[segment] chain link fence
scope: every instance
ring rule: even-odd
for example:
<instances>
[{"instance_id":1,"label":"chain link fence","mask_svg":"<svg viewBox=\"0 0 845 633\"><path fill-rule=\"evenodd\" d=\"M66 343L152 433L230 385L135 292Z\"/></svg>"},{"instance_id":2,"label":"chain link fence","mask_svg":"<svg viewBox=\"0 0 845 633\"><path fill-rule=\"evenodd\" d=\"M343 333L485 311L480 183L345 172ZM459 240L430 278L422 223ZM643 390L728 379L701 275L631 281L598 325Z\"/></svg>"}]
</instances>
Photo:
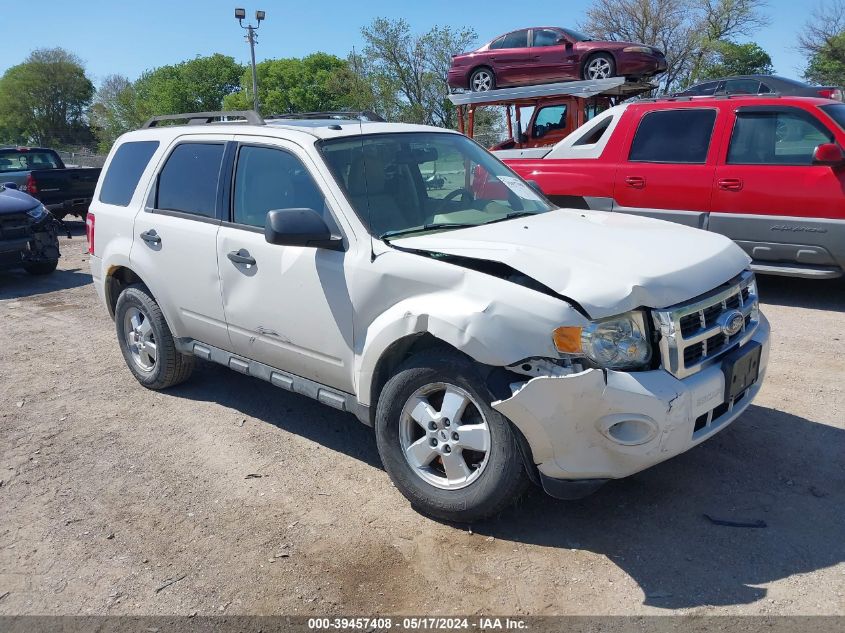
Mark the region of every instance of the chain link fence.
<instances>
[{"instance_id":1,"label":"chain link fence","mask_svg":"<svg viewBox=\"0 0 845 633\"><path fill-rule=\"evenodd\" d=\"M106 159L106 155L97 153L87 148L82 148L77 150L58 150L57 152L67 167L90 167L101 168L104 164Z\"/></svg>"}]
</instances>

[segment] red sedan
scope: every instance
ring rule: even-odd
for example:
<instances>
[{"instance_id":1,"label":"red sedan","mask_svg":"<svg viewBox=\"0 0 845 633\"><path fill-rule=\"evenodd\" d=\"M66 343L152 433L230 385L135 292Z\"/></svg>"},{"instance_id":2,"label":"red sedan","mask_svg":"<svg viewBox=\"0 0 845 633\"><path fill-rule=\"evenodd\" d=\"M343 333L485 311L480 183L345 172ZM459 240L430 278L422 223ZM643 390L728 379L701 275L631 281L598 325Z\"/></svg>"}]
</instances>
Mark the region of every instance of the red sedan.
<instances>
[{"instance_id":1,"label":"red sedan","mask_svg":"<svg viewBox=\"0 0 845 633\"><path fill-rule=\"evenodd\" d=\"M664 72L667 67L665 56L659 49L639 43L603 41L596 41L574 30L556 27L533 27L510 32L485 44L475 51L454 56L448 75L448 83L452 88L485 91L501 87L586 79L602 79L618 76L637 78L649 77Z\"/></svg>"}]
</instances>

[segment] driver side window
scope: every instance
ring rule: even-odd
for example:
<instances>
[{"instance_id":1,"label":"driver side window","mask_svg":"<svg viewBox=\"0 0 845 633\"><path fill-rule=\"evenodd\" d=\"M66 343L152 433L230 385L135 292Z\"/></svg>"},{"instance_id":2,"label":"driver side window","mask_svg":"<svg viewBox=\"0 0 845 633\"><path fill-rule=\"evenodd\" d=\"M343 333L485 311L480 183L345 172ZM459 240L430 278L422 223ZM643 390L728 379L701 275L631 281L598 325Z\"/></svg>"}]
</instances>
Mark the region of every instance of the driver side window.
<instances>
[{"instance_id":1,"label":"driver side window","mask_svg":"<svg viewBox=\"0 0 845 633\"><path fill-rule=\"evenodd\" d=\"M567 125L567 109L566 105L557 105L543 108L539 111L533 125L532 132L532 136L536 138L541 137L551 131L565 129Z\"/></svg>"}]
</instances>

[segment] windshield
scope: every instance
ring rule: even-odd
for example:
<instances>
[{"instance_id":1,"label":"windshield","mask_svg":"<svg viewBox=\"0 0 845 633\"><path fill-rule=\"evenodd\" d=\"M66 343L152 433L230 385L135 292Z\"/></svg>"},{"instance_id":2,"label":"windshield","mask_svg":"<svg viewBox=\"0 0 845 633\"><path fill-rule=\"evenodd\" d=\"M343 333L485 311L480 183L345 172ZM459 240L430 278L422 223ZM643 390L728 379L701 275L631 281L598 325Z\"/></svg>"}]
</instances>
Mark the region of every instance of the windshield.
<instances>
[{"instance_id":1,"label":"windshield","mask_svg":"<svg viewBox=\"0 0 845 633\"><path fill-rule=\"evenodd\" d=\"M25 171L41 169L54 169L59 168L54 153L45 151L34 151L13 149L11 150L0 150L0 173L4 172Z\"/></svg>"},{"instance_id":2,"label":"windshield","mask_svg":"<svg viewBox=\"0 0 845 633\"><path fill-rule=\"evenodd\" d=\"M485 150L464 136L451 133L423 132L386 134L327 140L320 143L321 152L354 209L373 235L386 239L401 234L468 227L551 210L552 206L518 176Z\"/></svg>"},{"instance_id":3,"label":"windshield","mask_svg":"<svg viewBox=\"0 0 845 633\"><path fill-rule=\"evenodd\" d=\"M565 28L561 30L571 39L577 42L586 41L592 41L591 37L582 33L568 28Z\"/></svg>"},{"instance_id":4,"label":"windshield","mask_svg":"<svg viewBox=\"0 0 845 633\"><path fill-rule=\"evenodd\" d=\"M841 129L845 131L845 104L833 104L829 105L821 106L821 109L833 119Z\"/></svg>"}]
</instances>

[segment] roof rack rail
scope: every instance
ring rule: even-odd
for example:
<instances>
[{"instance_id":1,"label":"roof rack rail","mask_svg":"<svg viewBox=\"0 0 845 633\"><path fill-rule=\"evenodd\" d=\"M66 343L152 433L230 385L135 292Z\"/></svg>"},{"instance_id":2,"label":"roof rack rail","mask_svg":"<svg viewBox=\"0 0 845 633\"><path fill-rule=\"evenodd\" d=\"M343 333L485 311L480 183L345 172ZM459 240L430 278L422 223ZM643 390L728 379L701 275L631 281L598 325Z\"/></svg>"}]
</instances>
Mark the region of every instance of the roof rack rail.
<instances>
[{"instance_id":1,"label":"roof rack rail","mask_svg":"<svg viewBox=\"0 0 845 633\"><path fill-rule=\"evenodd\" d=\"M636 101L640 103L659 102L673 101L671 102L692 102L710 99L715 99L719 100L743 98L758 98L762 99L769 98L781 98L783 94L775 92L770 93L746 94L732 94L718 93L710 95L676 95L678 96L668 95L651 98L641 98Z\"/></svg>"},{"instance_id":2,"label":"roof rack rail","mask_svg":"<svg viewBox=\"0 0 845 633\"><path fill-rule=\"evenodd\" d=\"M365 110L359 111L324 111L269 115L264 119L269 120L295 120L318 119L357 120L361 121L376 122L385 122L385 119L373 111Z\"/></svg>"},{"instance_id":3,"label":"roof rack rail","mask_svg":"<svg viewBox=\"0 0 845 633\"><path fill-rule=\"evenodd\" d=\"M156 116L152 117L142 125L142 129L157 127L162 121L187 121L187 125L198 125L214 123L216 119L235 117L245 119L247 123L255 125L264 125L264 119L255 110L245 110L241 111L218 111L206 112L186 113Z\"/></svg>"}]
</instances>

